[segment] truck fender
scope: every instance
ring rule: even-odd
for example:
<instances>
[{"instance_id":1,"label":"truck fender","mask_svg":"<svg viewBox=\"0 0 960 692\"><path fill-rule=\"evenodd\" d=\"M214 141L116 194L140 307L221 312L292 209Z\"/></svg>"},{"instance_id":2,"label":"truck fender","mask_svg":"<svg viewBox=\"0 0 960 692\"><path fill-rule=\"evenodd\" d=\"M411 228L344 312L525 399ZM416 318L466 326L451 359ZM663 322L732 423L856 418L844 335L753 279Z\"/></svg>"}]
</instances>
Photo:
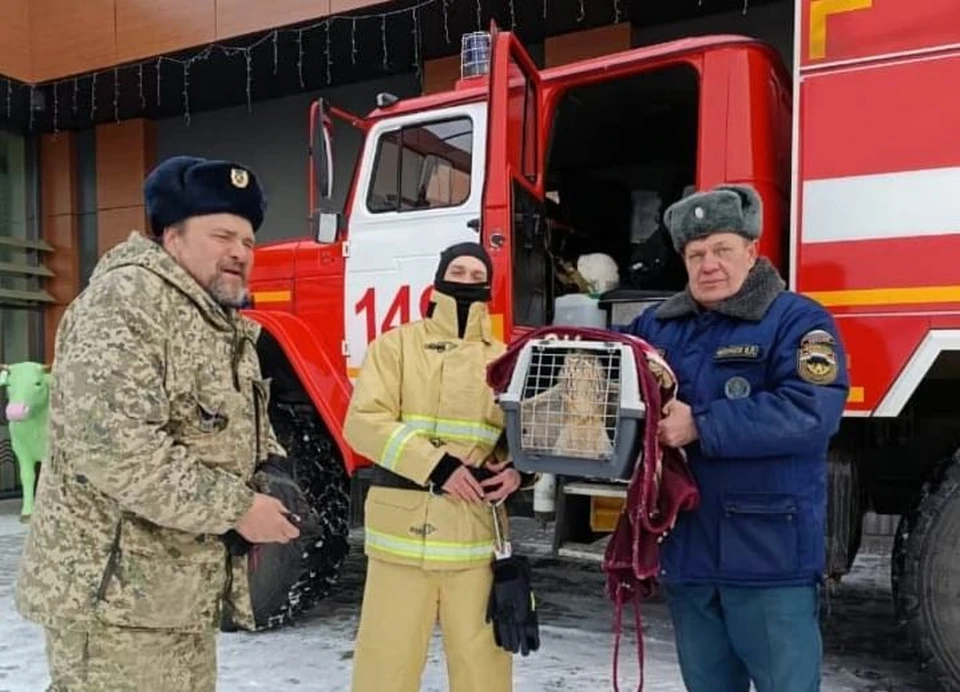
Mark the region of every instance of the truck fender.
<instances>
[{"instance_id":1,"label":"truck fender","mask_svg":"<svg viewBox=\"0 0 960 692\"><path fill-rule=\"evenodd\" d=\"M355 455L343 437L342 427L353 389L344 374L334 364L303 321L294 315L281 312L248 310L243 313L256 322L274 338L282 350L300 383L321 417L326 427L339 449L348 472L352 474L358 464Z\"/></svg>"},{"instance_id":2,"label":"truck fender","mask_svg":"<svg viewBox=\"0 0 960 692\"><path fill-rule=\"evenodd\" d=\"M910 399L927 376L942 353L960 350L960 329L933 329L926 334L896 378L873 413L874 417L885 417L894 418L900 415Z\"/></svg>"}]
</instances>

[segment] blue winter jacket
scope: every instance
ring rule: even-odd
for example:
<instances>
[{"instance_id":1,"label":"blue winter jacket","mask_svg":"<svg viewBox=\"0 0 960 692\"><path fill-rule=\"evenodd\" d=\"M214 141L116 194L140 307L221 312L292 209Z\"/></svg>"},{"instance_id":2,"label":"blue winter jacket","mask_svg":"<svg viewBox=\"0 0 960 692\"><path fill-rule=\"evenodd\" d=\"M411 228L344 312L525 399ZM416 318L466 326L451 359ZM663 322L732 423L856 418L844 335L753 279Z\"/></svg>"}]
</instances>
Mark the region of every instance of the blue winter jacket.
<instances>
[{"instance_id":1,"label":"blue winter jacket","mask_svg":"<svg viewBox=\"0 0 960 692\"><path fill-rule=\"evenodd\" d=\"M845 351L831 315L816 302L785 290L783 282L771 264L761 258L737 295L708 311L700 310L686 291L641 314L624 331L637 335L661 350L679 378L678 398L692 407L699 439L685 448L701 494L701 504L695 512L685 512L662 546L662 582L755 586L807 585L821 580L825 561L826 459L829 440L838 429L849 389Z\"/></svg>"}]
</instances>

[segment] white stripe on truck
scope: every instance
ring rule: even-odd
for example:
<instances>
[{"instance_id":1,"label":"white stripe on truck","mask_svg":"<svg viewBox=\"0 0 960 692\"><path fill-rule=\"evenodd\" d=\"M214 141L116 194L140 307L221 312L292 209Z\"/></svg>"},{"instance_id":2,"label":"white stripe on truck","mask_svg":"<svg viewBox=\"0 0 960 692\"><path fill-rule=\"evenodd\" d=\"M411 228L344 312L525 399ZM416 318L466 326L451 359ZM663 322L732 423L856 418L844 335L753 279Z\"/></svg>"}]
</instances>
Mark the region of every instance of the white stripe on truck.
<instances>
[{"instance_id":1,"label":"white stripe on truck","mask_svg":"<svg viewBox=\"0 0 960 692\"><path fill-rule=\"evenodd\" d=\"M803 185L801 243L814 243L942 235L960 233L960 166L894 173L805 181Z\"/></svg>"}]
</instances>

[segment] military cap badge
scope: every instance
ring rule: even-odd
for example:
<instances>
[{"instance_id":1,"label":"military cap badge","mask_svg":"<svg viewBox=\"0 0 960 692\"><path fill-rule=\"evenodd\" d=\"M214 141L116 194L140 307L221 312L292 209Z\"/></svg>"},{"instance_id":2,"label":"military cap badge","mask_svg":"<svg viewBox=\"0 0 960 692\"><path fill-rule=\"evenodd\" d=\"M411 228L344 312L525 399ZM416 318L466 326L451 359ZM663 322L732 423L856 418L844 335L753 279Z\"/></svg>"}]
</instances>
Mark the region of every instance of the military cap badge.
<instances>
[{"instance_id":1,"label":"military cap badge","mask_svg":"<svg viewBox=\"0 0 960 692\"><path fill-rule=\"evenodd\" d=\"M238 168L232 168L230 172L231 181L234 186L241 189L246 188L249 183L249 176L246 170Z\"/></svg>"}]
</instances>

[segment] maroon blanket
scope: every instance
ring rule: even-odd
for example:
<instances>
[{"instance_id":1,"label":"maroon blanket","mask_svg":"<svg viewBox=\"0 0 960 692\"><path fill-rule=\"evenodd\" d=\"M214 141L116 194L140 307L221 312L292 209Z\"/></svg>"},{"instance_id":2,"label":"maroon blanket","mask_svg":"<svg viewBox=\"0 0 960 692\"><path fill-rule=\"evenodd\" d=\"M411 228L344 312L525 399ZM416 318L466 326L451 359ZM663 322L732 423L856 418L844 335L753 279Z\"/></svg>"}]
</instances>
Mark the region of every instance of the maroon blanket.
<instances>
[{"instance_id":1,"label":"maroon blanket","mask_svg":"<svg viewBox=\"0 0 960 692\"><path fill-rule=\"evenodd\" d=\"M595 329L556 326L536 329L513 343L504 355L488 366L487 383L499 394L507 389L521 347L531 339L555 338L625 343L633 349L644 402L647 408L644 430L643 463L638 463L628 484L626 504L605 552L602 568L607 576L607 591L615 606L614 690L618 690L618 662L622 611L627 602L633 605L637 626L640 679L638 690L643 688L643 656L639 601L648 598L654 593L660 569L659 544L674 525L680 511L695 509L699 502L699 493L687 466L682 450L661 446L658 439L658 428L663 407L676 393L676 380L655 349L638 337Z\"/></svg>"}]
</instances>

